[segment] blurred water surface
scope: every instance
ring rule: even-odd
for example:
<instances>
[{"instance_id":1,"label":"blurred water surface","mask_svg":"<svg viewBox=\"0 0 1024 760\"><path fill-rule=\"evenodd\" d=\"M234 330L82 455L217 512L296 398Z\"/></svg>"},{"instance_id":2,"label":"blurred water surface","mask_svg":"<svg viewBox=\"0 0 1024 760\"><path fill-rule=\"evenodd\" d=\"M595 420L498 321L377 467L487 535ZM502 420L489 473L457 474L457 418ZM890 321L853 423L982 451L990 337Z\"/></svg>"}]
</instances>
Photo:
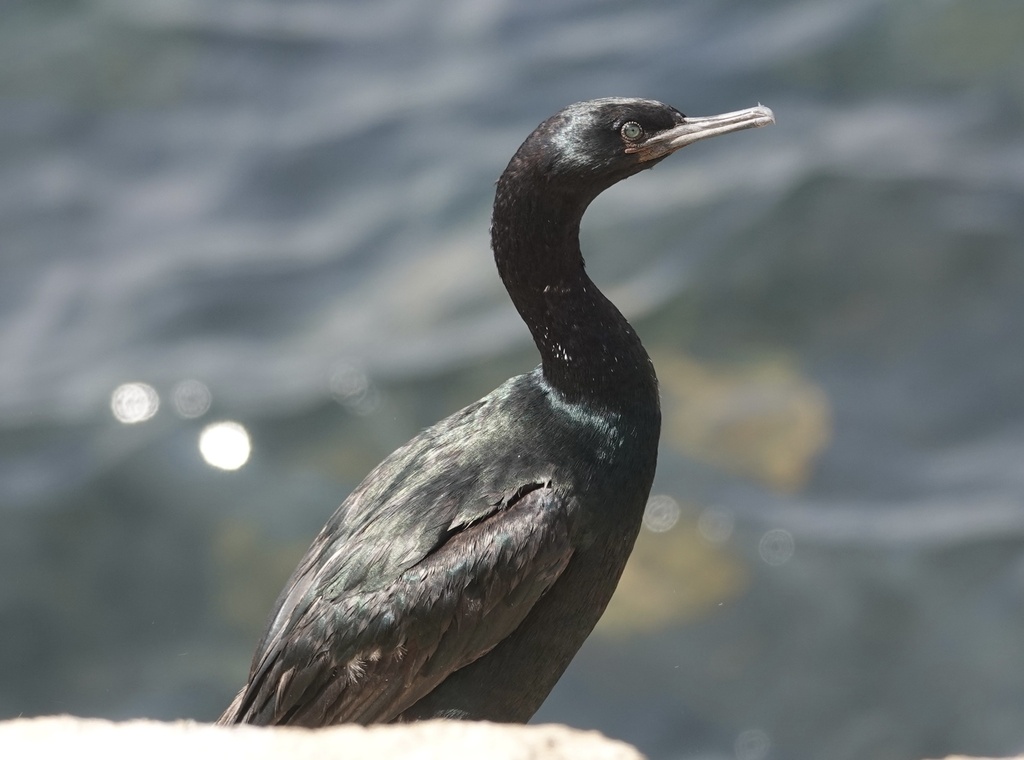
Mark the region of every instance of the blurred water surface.
<instances>
[{"instance_id":1,"label":"blurred water surface","mask_svg":"<svg viewBox=\"0 0 1024 760\"><path fill-rule=\"evenodd\" d=\"M132 0L5 2L0 43L0 717L56 713L212 720L239 686L272 600L323 520L376 462L417 431L535 364L535 353L493 270L487 234L492 182L536 123L569 102L608 95L655 97L696 115L767 103L778 125L702 144L601 196L582 225L589 270L638 328L658 365L666 420L658 478L637 551L608 614L536 719L593 727L635 743L652 758L912 758L956 752L1003 754L1024 750L1024 101L1024 6L1014 0L685 2L324 2Z\"/></svg>"}]
</instances>

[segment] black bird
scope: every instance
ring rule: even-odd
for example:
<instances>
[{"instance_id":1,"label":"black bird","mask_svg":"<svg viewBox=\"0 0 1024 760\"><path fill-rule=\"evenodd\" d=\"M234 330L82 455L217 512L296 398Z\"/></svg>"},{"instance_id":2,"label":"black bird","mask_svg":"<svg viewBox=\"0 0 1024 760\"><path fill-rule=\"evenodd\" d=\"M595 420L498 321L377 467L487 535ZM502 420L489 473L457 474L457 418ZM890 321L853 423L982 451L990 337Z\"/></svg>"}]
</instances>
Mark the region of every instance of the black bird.
<instances>
[{"instance_id":1,"label":"black bird","mask_svg":"<svg viewBox=\"0 0 1024 760\"><path fill-rule=\"evenodd\" d=\"M371 723L442 717L524 723L535 713L603 613L634 544L655 471L660 424L657 381L651 361L629 323L586 275L578 235L583 212L600 192L699 139L775 122L771 110L762 106L712 117L692 118L656 101L614 98L573 104L542 123L521 145L498 182L490 231L498 271L541 356L541 365L414 437L371 472L328 521L285 587L252 662L249 681L218 722L323 726L342 722Z\"/></svg>"}]
</instances>

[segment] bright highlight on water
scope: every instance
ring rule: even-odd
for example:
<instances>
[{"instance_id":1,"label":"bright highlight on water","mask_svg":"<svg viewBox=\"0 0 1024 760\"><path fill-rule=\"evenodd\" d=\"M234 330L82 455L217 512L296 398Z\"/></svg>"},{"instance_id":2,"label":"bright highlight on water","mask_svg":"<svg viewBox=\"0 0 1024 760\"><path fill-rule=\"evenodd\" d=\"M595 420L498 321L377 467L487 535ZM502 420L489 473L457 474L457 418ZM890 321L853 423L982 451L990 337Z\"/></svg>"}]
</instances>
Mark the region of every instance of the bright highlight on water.
<instances>
[{"instance_id":1,"label":"bright highlight on water","mask_svg":"<svg viewBox=\"0 0 1024 760\"><path fill-rule=\"evenodd\" d=\"M159 397L155 389L146 383L136 382L121 384L111 395L111 411L117 420L125 424L134 424L151 419L158 411L160 403Z\"/></svg>"},{"instance_id":2,"label":"bright highlight on water","mask_svg":"<svg viewBox=\"0 0 1024 760\"><path fill-rule=\"evenodd\" d=\"M247 430L241 424L231 421L223 421L210 424L204 428L199 437L199 450L204 460L210 465L216 468L229 471L237 470L248 462L251 452L251 441Z\"/></svg>"}]
</instances>

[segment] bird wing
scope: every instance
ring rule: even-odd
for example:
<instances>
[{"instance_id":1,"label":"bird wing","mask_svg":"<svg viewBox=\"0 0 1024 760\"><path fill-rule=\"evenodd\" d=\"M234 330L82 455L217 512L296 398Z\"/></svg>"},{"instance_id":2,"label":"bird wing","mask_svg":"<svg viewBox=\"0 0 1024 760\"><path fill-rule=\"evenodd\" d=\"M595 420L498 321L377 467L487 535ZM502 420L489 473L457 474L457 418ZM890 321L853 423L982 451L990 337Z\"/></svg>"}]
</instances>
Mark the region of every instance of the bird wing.
<instances>
[{"instance_id":1,"label":"bird wing","mask_svg":"<svg viewBox=\"0 0 1024 760\"><path fill-rule=\"evenodd\" d=\"M538 600L558 579L572 556L568 503L548 482L519 487L471 523L453 523L444 540L387 583L351 585L335 592L318 571L316 578L302 570L314 570L312 558L300 566L262 645L249 682L221 721L321 726L341 722L365 723L390 720L428 693L450 674L483 656L518 627Z\"/></svg>"}]
</instances>

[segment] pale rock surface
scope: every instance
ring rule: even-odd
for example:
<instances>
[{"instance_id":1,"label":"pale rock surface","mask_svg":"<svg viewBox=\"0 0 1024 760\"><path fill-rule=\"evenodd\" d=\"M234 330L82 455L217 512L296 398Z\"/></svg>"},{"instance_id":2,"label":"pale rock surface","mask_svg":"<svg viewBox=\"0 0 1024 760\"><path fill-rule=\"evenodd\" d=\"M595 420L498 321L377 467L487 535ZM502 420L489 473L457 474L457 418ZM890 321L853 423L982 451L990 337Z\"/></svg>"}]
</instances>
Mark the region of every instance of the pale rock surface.
<instances>
[{"instance_id":1,"label":"pale rock surface","mask_svg":"<svg viewBox=\"0 0 1024 760\"><path fill-rule=\"evenodd\" d=\"M643 756L631 746L590 731L581 731L558 725L527 726L455 721L427 721L413 724L364 727L349 725L317 730L293 728L223 727L186 721L170 723L140 720L120 723L103 720L58 716L0 721L0 758L36 758L101 757L105 760L158 760L165 758L179 760L279 760L449 760L465 758L484 758L488 760L643 760Z\"/></svg>"}]
</instances>

